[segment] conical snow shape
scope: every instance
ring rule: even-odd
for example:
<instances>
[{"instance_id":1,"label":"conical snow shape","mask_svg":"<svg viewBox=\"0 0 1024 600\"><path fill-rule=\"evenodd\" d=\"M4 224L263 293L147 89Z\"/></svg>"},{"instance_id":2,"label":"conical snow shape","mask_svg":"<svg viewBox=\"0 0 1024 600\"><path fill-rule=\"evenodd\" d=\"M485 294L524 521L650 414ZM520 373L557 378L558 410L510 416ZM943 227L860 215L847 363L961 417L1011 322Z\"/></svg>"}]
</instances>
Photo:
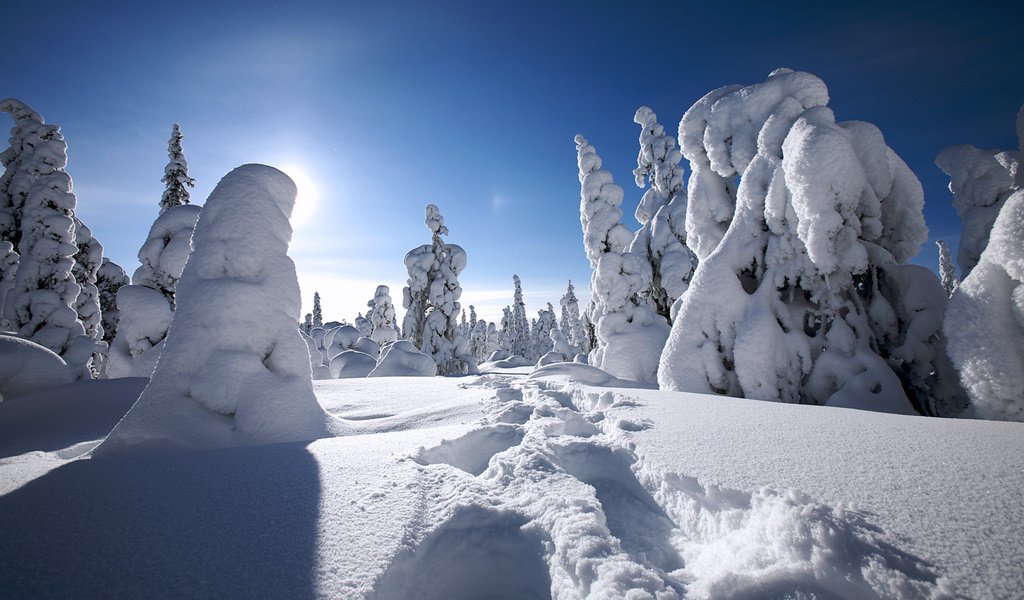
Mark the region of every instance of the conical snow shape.
<instances>
[{"instance_id":1,"label":"conical snow shape","mask_svg":"<svg viewBox=\"0 0 1024 600\"><path fill-rule=\"evenodd\" d=\"M292 233L289 221L297 189L291 179L273 167L251 164L236 168L222 179L205 204L192 240L193 249L177 286L177 306L162 355L149 383L136 403L95 452L94 457L112 454L125 449L166 450L202 449L317 439L330 435L330 419L314 397L307 349L296 327L301 305L294 263L286 254Z\"/></svg>"}]
</instances>

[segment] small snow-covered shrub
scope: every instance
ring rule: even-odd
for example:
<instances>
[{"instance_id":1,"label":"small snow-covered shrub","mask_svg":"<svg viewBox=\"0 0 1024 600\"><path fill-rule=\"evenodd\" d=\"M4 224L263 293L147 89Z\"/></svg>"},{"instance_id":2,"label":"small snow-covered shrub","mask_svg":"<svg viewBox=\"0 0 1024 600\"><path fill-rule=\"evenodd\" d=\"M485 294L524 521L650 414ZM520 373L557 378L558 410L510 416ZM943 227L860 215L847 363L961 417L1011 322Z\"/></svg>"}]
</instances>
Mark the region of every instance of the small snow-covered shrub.
<instances>
[{"instance_id":1,"label":"small snow-covered shrub","mask_svg":"<svg viewBox=\"0 0 1024 600\"><path fill-rule=\"evenodd\" d=\"M437 365L430 357L416 349L414 345L407 340L400 340L384 344L381 349L381 354L374 369L367 375L370 377L431 377L437 374Z\"/></svg>"}]
</instances>

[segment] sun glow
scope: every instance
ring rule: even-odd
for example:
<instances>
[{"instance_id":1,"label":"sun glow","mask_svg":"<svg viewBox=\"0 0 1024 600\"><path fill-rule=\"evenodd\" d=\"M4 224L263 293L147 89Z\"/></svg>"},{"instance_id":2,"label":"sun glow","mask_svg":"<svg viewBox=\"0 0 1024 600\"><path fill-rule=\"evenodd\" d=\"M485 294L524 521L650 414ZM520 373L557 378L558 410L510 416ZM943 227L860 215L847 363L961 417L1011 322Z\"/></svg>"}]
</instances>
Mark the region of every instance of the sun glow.
<instances>
[{"instance_id":1,"label":"sun glow","mask_svg":"<svg viewBox=\"0 0 1024 600\"><path fill-rule=\"evenodd\" d=\"M318 187L305 169L293 163L289 163L279 168L293 180L297 188L297 196L291 219L292 229L297 229L310 221L317 209L320 198Z\"/></svg>"}]
</instances>

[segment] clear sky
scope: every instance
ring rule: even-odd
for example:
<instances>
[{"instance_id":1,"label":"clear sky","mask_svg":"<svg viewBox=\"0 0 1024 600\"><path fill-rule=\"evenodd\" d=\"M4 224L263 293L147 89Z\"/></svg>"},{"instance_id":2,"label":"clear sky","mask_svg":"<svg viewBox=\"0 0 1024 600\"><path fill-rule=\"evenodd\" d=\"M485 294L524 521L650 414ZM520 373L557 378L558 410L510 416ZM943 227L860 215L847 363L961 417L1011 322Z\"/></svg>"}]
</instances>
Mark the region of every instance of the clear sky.
<instances>
[{"instance_id":1,"label":"clear sky","mask_svg":"<svg viewBox=\"0 0 1024 600\"><path fill-rule=\"evenodd\" d=\"M632 184L639 129L631 120L637 107L648 104L670 132L693 101L722 84L760 82L777 66L809 71L826 81L837 119L872 121L923 182L931 238L917 262L934 267L934 239L945 238L955 247L960 228L946 188L948 181L932 160L946 146L958 143L1015 149L1014 119L1024 99L1023 3L880 3L604 2L265 2L250 0L202 8L198 2L51 2L17 11L5 6L1 43L0 96L17 96L63 129L81 217L105 247L105 254L131 272L139 265L135 256L156 216L171 124L181 123L190 173L197 181L192 200L201 204L223 174L239 164L262 161L292 174L300 189L291 254L296 262L307 312L315 289L323 296L325 319L354 319L381 282L389 285L400 310L406 251L430 240L422 215L426 203L438 204L451 232L448 240L467 249L463 304L475 304L482 318L495 319L511 300L513 272L522 277L529 315L560 297L570 277L583 297L589 278L578 217L579 193L573 135L584 133L627 193L623 208L630 216L642 192Z\"/></svg>"}]
</instances>

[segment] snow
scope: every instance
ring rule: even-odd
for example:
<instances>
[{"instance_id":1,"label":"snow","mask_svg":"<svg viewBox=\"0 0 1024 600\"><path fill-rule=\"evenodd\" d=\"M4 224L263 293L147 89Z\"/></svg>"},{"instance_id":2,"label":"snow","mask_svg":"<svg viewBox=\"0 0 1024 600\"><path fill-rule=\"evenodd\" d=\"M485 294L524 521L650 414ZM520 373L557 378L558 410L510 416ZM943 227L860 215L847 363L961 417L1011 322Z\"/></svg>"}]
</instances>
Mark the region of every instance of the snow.
<instances>
[{"instance_id":1,"label":"snow","mask_svg":"<svg viewBox=\"0 0 1024 600\"><path fill-rule=\"evenodd\" d=\"M292 231L288 221L296 194L295 184L279 170L261 165L243 165L226 174L207 200L193 236L193 249L176 288L176 307L164 348L149 385L134 406L95 453L108 456L132 452L138 445L153 450L212 448L273 442L306 441L327 436L330 429L337 426L323 411L313 395L309 354L296 325L300 310L300 297L294 264L286 254ZM168 214L185 206L167 209Z\"/></svg>"},{"instance_id":2,"label":"snow","mask_svg":"<svg viewBox=\"0 0 1024 600\"><path fill-rule=\"evenodd\" d=\"M376 365L368 375L370 377L433 377L437 371L437 365L431 357L417 350L413 344L407 340L399 340L384 344L381 349L381 353Z\"/></svg>"},{"instance_id":3,"label":"snow","mask_svg":"<svg viewBox=\"0 0 1024 600\"><path fill-rule=\"evenodd\" d=\"M0 333L0 402L9 401L16 397L47 389L74 381L75 373L60 356L47 348L28 340L22 339L10 334Z\"/></svg>"},{"instance_id":4,"label":"snow","mask_svg":"<svg viewBox=\"0 0 1024 600\"><path fill-rule=\"evenodd\" d=\"M977 264L965 278L951 298L944 327L949 343L949 353L960 374L960 378L971 399L973 411L979 418L1024 421L1024 250L1024 189L1016 192L1005 201L992 229L991 237Z\"/></svg>"},{"instance_id":5,"label":"snow","mask_svg":"<svg viewBox=\"0 0 1024 600\"><path fill-rule=\"evenodd\" d=\"M551 372L528 380L512 375L442 378L348 379L316 382L317 398L330 413L350 424L349 435L306 442L201 450L178 454L128 453L92 461L86 452L129 405L145 380L82 381L0 407L0 513L18 517L0 519L0 575L7 593L18 596L180 596L306 596L360 598L543 597L566 598L681 597L1013 597L1023 584L1024 534L1024 424L908 417L836 408L791 405L664 391L590 386L568 373Z\"/></svg>"}]
</instances>

